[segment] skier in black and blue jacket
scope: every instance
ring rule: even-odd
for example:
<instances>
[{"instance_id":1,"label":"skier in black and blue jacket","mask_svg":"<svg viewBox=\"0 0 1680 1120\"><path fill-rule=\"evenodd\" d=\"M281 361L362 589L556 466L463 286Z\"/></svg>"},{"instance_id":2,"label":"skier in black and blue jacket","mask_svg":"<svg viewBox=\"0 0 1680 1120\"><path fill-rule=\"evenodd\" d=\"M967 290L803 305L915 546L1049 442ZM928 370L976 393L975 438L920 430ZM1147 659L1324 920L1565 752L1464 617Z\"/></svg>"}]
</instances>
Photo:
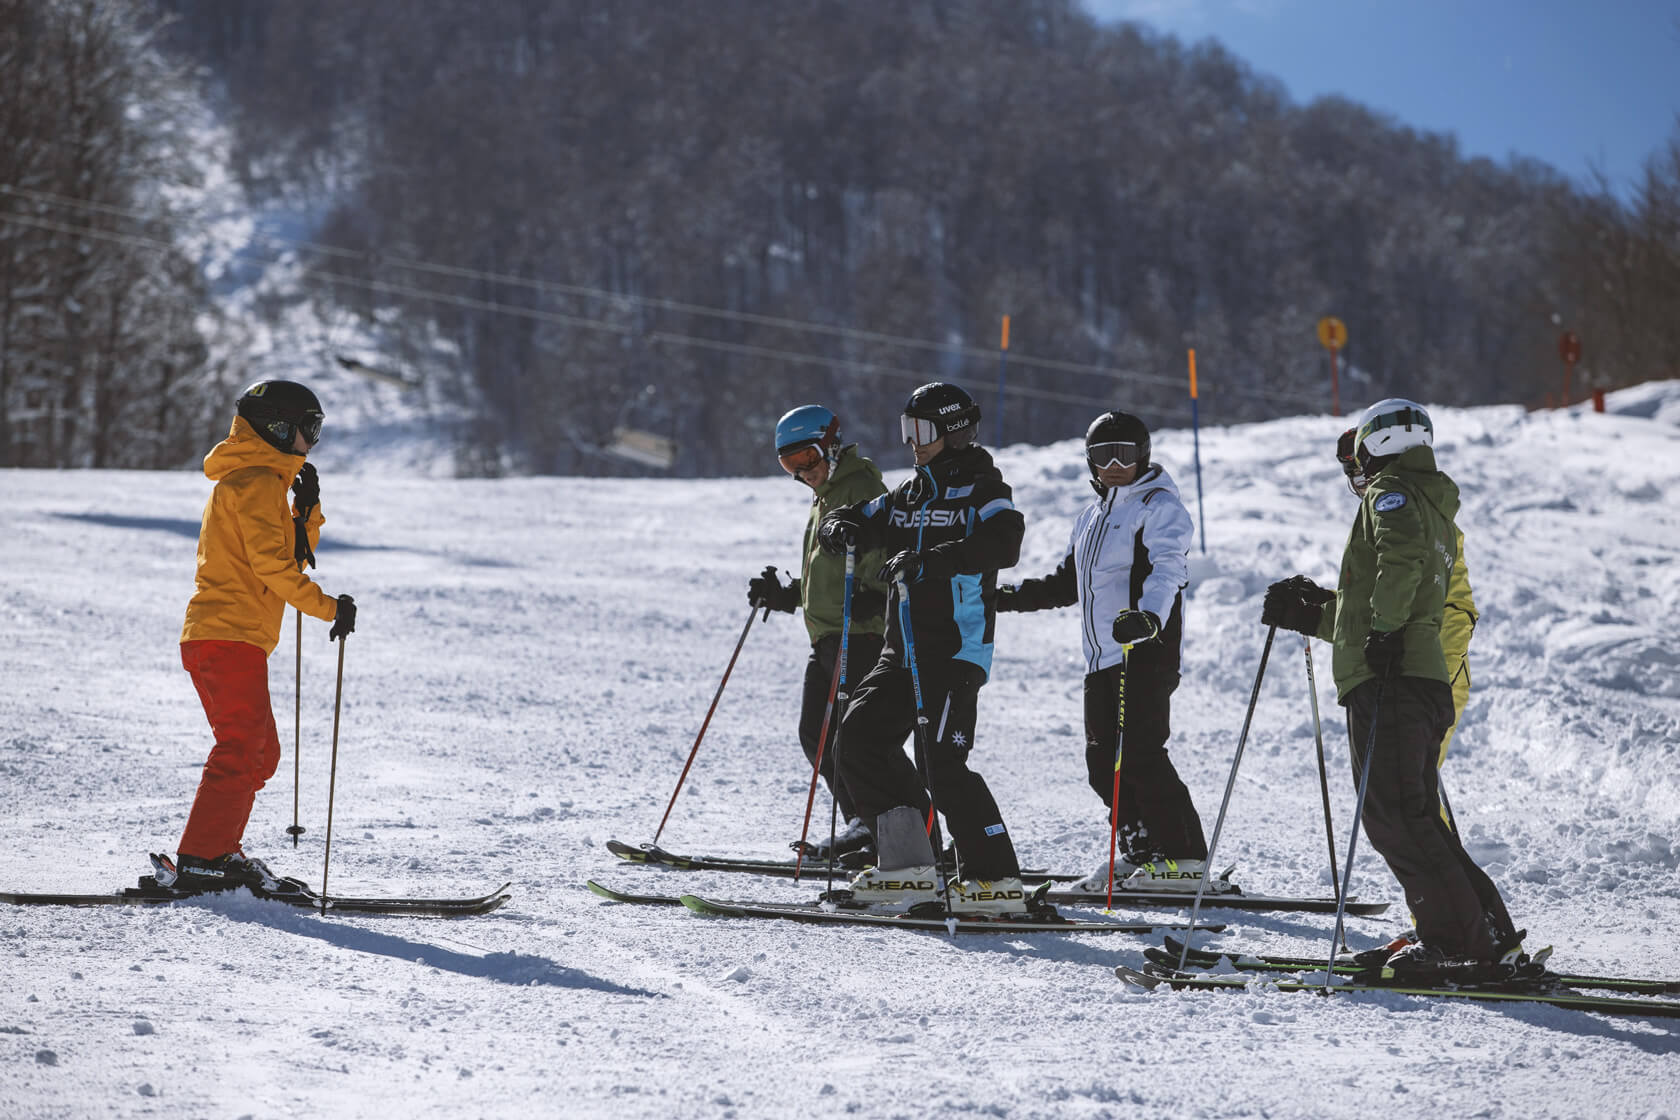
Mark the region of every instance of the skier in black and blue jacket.
<instances>
[{"instance_id":1,"label":"skier in black and blue jacket","mask_svg":"<svg viewBox=\"0 0 1680 1120\"><path fill-rule=\"evenodd\" d=\"M928 819L930 800L945 820L958 854L961 880L951 884L952 911L991 914L1026 910L1016 854L996 802L982 777L966 764L974 744L978 693L991 670L997 571L1016 564L1025 525L1010 491L988 453L975 442L981 412L971 396L955 385L935 381L914 391L904 410L900 428L917 464L914 475L888 494L829 513L818 530L821 547L840 554L851 544L861 552L884 546L893 555L881 572L891 591L881 660L860 680L842 724L838 767L858 813L875 831L877 864L852 880L855 897L871 905L902 908L939 900L939 884ZM910 649L920 685L928 732L913 764L901 748L917 724ZM904 602L895 583L901 578L909 594Z\"/></svg>"}]
</instances>

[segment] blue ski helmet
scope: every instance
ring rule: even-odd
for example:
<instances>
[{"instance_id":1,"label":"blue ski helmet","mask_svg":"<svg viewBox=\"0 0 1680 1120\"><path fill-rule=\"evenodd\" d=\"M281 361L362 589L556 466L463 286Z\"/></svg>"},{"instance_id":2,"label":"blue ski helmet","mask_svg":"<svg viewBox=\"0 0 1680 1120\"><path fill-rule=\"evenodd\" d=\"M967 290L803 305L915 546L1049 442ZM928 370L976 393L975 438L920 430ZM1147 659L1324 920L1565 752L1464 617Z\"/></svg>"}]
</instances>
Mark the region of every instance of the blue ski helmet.
<instances>
[{"instance_id":1,"label":"blue ski helmet","mask_svg":"<svg viewBox=\"0 0 1680 1120\"><path fill-rule=\"evenodd\" d=\"M832 411L820 405L805 405L789 411L780 418L775 429L775 445L778 456L814 443L826 453L839 444L838 420Z\"/></svg>"}]
</instances>

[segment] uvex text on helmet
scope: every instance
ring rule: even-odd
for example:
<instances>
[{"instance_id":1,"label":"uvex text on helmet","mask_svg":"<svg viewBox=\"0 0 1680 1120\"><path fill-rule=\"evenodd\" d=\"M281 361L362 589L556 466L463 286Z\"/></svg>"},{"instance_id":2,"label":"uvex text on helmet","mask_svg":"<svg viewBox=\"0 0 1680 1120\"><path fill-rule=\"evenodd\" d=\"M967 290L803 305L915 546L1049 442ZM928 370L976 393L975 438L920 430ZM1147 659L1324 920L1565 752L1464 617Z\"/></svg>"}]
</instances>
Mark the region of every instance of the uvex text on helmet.
<instances>
[{"instance_id":1,"label":"uvex text on helmet","mask_svg":"<svg viewBox=\"0 0 1680 1120\"><path fill-rule=\"evenodd\" d=\"M244 390L236 404L237 414L246 420L265 441L279 450L293 454L303 454L295 450L295 437L300 431L311 447L319 440L324 417L319 401L313 392L300 383L284 380L262 380L254 383Z\"/></svg>"},{"instance_id":2,"label":"uvex text on helmet","mask_svg":"<svg viewBox=\"0 0 1680 1120\"><path fill-rule=\"evenodd\" d=\"M981 418L979 406L967 392L952 383L934 382L919 387L910 395L901 418L901 431L904 442L922 447L945 437L949 446L962 446L973 441L975 430Z\"/></svg>"}]
</instances>

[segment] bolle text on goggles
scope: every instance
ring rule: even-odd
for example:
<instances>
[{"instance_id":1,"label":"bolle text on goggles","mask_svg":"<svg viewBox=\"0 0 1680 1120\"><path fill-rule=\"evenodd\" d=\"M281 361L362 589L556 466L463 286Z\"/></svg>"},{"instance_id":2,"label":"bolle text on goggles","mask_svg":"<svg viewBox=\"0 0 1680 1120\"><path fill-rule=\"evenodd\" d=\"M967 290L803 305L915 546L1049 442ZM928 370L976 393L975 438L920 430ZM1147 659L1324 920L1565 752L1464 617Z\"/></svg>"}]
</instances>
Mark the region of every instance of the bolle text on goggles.
<instances>
[{"instance_id":1,"label":"bolle text on goggles","mask_svg":"<svg viewBox=\"0 0 1680 1120\"><path fill-rule=\"evenodd\" d=\"M1139 445L1132 442L1105 442L1087 446L1087 460L1094 469L1107 469L1116 465L1127 467L1136 465L1142 457Z\"/></svg>"},{"instance_id":2,"label":"bolle text on goggles","mask_svg":"<svg viewBox=\"0 0 1680 1120\"><path fill-rule=\"evenodd\" d=\"M803 472L815 468L824 458L824 452L819 444L808 444L780 454L779 461L786 472L796 477Z\"/></svg>"},{"instance_id":3,"label":"bolle text on goggles","mask_svg":"<svg viewBox=\"0 0 1680 1120\"><path fill-rule=\"evenodd\" d=\"M935 421L906 415L901 415L901 430L903 442L915 446L925 446L933 443L940 438L940 432Z\"/></svg>"}]
</instances>

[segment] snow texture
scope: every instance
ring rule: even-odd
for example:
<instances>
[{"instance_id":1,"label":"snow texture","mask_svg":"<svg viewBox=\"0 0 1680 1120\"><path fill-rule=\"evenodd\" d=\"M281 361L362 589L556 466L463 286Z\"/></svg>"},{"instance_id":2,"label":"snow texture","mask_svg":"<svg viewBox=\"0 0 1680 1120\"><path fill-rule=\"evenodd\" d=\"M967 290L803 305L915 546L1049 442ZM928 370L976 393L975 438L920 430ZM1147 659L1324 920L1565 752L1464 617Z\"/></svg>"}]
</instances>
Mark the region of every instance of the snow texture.
<instances>
[{"instance_id":1,"label":"snow texture","mask_svg":"<svg viewBox=\"0 0 1680 1120\"><path fill-rule=\"evenodd\" d=\"M636 868L613 859L603 842L650 840L744 622L746 580L768 562L795 569L805 493L784 477L700 481L460 480L401 474L373 410L365 430L341 424L322 466L321 584L359 598L359 628L345 648L331 884L346 893L475 893L512 878L515 899L496 915L460 922L311 915L237 894L154 910L0 909L0 1114L7 1116L924 1116L1073 1117L1680 1116L1680 1026L1529 1005L1478 1006L1382 995L1330 1002L1294 994L1132 993L1113 977L1114 964L1141 965L1147 939L1122 936L971 937L734 921L599 901L582 886L592 876L633 891L799 899L816 884ZM1444 775L1473 852L1503 888L1518 922L1568 970L1676 976L1680 912L1680 646L1680 383L1612 395L1609 412L1437 409L1438 458L1462 487L1469 568L1483 616L1472 649L1476 684ZM130 882L179 835L210 740L176 647L208 481L189 473L1 472L0 887L20 891L112 889ZM1265 638L1257 619L1266 583L1299 571L1331 584L1354 507L1331 451L1345 420L1326 415L1202 433L1208 551L1195 547L1172 751L1212 831ZM1083 777L1078 615L1072 610L1000 619L995 677L982 695L977 764L993 785L1025 862L1086 871L1106 854L1106 817ZM671 849L779 857L798 832L808 774L793 731L807 639L797 618L755 622L662 840ZM1277 636L1217 852L1251 891L1326 894L1330 881L1300 638ZM252 816L246 846L282 871L320 881L332 743L335 651L319 621L304 625L300 848L291 850L294 654L291 619L269 673L286 756ZM1030 526L1018 578L1050 571L1088 490L1077 441L998 454ZM1330 923L1324 916L1228 913L1221 943L1323 952ZM1314 644L1340 850L1354 799L1326 645ZM1352 921L1355 944L1376 944L1406 923L1395 883L1362 842L1355 891L1395 903L1388 917ZM1197 513L1190 432L1162 431L1155 444Z\"/></svg>"}]
</instances>

